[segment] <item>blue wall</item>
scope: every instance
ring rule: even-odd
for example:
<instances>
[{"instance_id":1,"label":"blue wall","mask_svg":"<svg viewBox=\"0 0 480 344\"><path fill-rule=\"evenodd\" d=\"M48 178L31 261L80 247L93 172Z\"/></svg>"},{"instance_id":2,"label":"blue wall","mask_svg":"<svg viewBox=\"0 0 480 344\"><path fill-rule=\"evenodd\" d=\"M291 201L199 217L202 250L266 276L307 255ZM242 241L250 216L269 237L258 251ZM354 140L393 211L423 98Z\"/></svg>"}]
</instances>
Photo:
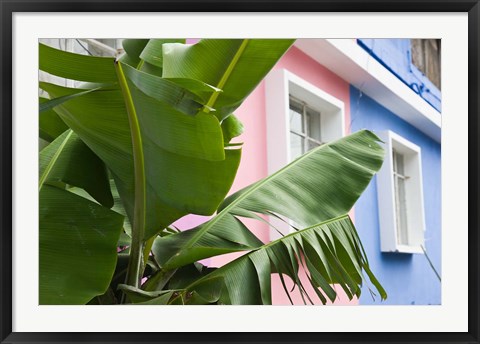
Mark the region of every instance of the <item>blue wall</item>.
<instances>
[{"instance_id":1,"label":"blue wall","mask_svg":"<svg viewBox=\"0 0 480 344\"><path fill-rule=\"evenodd\" d=\"M439 281L424 255L418 254L384 253L380 252L380 245L376 178L374 178L355 206L355 224L365 248L372 270L378 278L388 293L388 299L381 303L378 296L374 302L366 286L362 291L360 304L424 305L441 303L441 286ZM425 218L426 223L425 240L426 250L436 269L441 274L441 146L420 131L377 103L366 95L361 95L355 87L350 86L351 114L351 133L363 129L369 129L373 131L391 130L417 145L421 148Z\"/></svg>"},{"instance_id":2,"label":"blue wall","mask_svg":"<svg viewBox=\"0 0 480 344\"><path fill-rule=\"evenodd\" d=\"M437 110L441 112L441 92L412 62L411 39L358 39L357 42L363 48L379 62L389 70L418 94Z\"/></svg>"}]
</instances>

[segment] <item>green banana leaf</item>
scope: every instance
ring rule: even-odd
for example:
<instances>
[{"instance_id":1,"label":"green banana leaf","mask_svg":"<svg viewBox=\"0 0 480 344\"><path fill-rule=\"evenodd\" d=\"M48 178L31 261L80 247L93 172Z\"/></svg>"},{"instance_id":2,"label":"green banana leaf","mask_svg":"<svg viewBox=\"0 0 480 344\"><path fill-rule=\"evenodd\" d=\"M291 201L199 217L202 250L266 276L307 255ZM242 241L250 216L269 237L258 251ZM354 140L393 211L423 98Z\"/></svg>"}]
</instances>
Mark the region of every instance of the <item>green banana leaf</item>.
<instances>
[{"instance_id":1,"label":"green banana leaf","mask_svg":"<svg viewBox=\"0 0 480 344\"><path fill-rule=\"evenodd\" d=\"M154 134L151 127L156 124L147 120L143 144L144 165L142 167L146 181L147 220L145 237L148 238L177 219L189 213L211 214L216 208L230 188L240 160L240 150L230 150L225 152L225 161L208 161L170 152L160 147L158 140L166 138ZM102 90L71 99L55 108L56 112L109 167L131 222L133 218L135 184L133 158L133 149L130 128L121 90ZM185 126L181 128L182 122L175 127L170 126L171 130L167 138L172 144L181 137L198 138L199 134L193 131L189 135L185 127L195 130L198 124L186 122L194 117L175 112L177 116L183 116ZM72 92L78 92L78 89L70 89L50 84L40 84L51 96L56 97ZM152 110L144 115L150 115L152 120L160 118L157 107L160 103L151 97ZM190 141L190 147L201 148L199 142ZM148 98L137 89L134 94L142 98ZM176 124L167 118L165 123ZM207 141L208 132L204 132L205 141ZM224 145L220 135L220 145ZM146 103L141 108L145 109ZM213 116L209 118L216 120Z\"/></svg>"},{"instance_id":2,"label":"green banana leaf","mask_svg":"<svg viewBox=\"0 0 480 344\"><path fill-rule=\"evenodd\" d=\"M68 126L62 121L58 115L53 109L49 109L39 114L39 137L47 142L51 142L68 129ZM50 101L45 98L39 98L39 102L40 104Z\"/></svg>"},{"instance_id":3,"label":"green banana leaf","mask_svg":"<svg viewBox=\"0 0 480 344\"><path fill-rule=\"evenodd\" d=\"M150 39L125 39L122 41L122 45L125 52L122 56L118 57L120 61L129 65L135 68L138 66L141 60L140 57L141 52L142 52L149 40Z\"/></svg>"},{"instance_id":4,"label":"green banana leaf","mask_svg":"<svg viewBox=\"0 0 480 344\"><path fill-rule=\"evenodd\" d=\"M127 296L132 303L139 304L149 304L154 305L167 304L172 295L176 291L174 290L148 291L145 291L125 284L120 284L117 289L124 291Z\"/></svg>"},{"instance_id":5,"label":"green banana leaf","mask_svg":"<svg viewBox=\"0 0 480 344\"><path fill-rule=\"evenodd\" d=\"M120 61L149 74L162 77L163 71L162 60L163 62L163 56L162 47L164 43L185 43L186 39L124 39L122 43L125 51L124 55L120 57Z\"/></svg>"},{"instance_id":6,"label":"green banana leaf","mask_svg":"<svg viewBox=\"0 0 480 344\"><path fill-rule=\"evenodd\" d=\"M135 304L142 305L167 305L169 301L174 293L173 291L167 291L167 292L155 298L144 302L139 302Z\"/></svg>"},{"instance_id":7,"label":"green banana leaf","mask_svg":"<svg viewBox=\"0 0 480 344\"><path fill-rule=\"evenodd\" d=\"M118 191L114 181L113 178L110 182L110 187L112 194L114 202L112 209L113 210L118 213L125 216L123 229L124 227L125 236L121 236L122 243L123 244L119 246L129 246L131 242L132 228L128 216L124 207Z\"/></svg>"},{"instance_id":8,"label":"green banana leaf","mask_svg":"<svg viewBox=\"0 0 480 344\"><path fill-rule=\"evenodd\" d=\"M224 142L226 144L227 144L234 138L240 135L244 132L244 127L242 123L235 115L232 114L223 120L221 125L223 134Z\"/></svg>"},{"instance_id":9,"label":"green banana leaf","mask_svg":"<svg viewBox=\"0 0 480 344\"><path fill-rule=\"evenodd\" d=\"M183 39L150 39L141 53L140 56L141 59L146 62L163 70L163 50L164 44L168 43L172 43L185 44L187 40Z\"/></svg>"},{"instance_id":10,"label":"green banana leaf","mask_svg":"<svg viewBox=\"0 0 480 344\"><path fill-rule=\"evenodd\" d=\"M40 152L39 167L39 190L41 190L44 184L60 182L85 189L91 196L101 204L109 208L113 207L113 197L110 191L110 187L107 172L104 164L80 139L72 130L67 130Z\"/></svg>"},{"instance_id":11,"label":"green banana leaf","mask_svg":"<svg viewBox=\"0 0 480 344\"><path fill-rule=\"evenodd\" d=\"M140 54L144 62L139 69L154 75L162 76L163 68L163 45L166 43L184 43L185 40L177 40L173 39L169 40L151 39L146 46L144 44L143 40L137 40L140 42L132 42L136 40L128 40L128 46L133 45L144 46L146 47ZM204 104L207 104L210 99L214 94L214 92L223 92L223 90L212 86L206 83L191 79L183 78L163 78L186 88L187 89L202 98ZM221 125L225 144L229 143L231 139L240 135L243 131L243 125L235 116L231 115L221 121ZM129 48L126 55L135 57L131 58L139 63L140 61L138 53L138 49ZM209 56L204 56L204 60L208 60ZM237 61L236 69L239 66Z\"/></svg>"},{"instance_id":12,"label":"green banana leaf","mask_svg":"<svg viewBox=\"0 0 480 344\"><path fill-rule=\"evenodd\" d=\"M107 208L113 206L113 200L104 163L79 139L74 132L68 129L40 152L39 199L39 241L40 261L39 292L40 304L84 304L94 297L105 293L112 277L115 266L117 253L116 248L123 222L123 217ZM102 206L94 201L70 192L66 184L83 188L96 200L107 207Z\"/></svg>"},{"instance_id":13,"label":"green banana leaf","mask_svg":"<svg viewBox=\"0 0 480 344\"><path fill-rule=\"evenodd\" d=\"M204 277L199 279L186 288L186 294L200 291L201 296L206 290L213 289L219 297L217 302L221 304L249 305L258 304L271 304L271 283L270 276L273 271L279 273L286 293L290 295L285 285L283 274L289 276L295 283L305 301L313 302L312 296L307 294L305 287L298 277L299 265L303 266L308 273L308 282L313 288L318 298L325 304L328 298L333 302L336 298L336 292L330 284L334 281L342 287L350 299L361 294L361 287L363 271L367 273L372 283L379 293L382 300L386 298L387 294L371 272L360 241L348 214L291 234L272 242L229 263L215 270Z\"/></svg>"},{"instance_id":14,"label":"green banana leaf","mask_svg":"<svg viewBox=\"0 0 480 344\"><path fill-rule=\"evenodd\" d=\"M131 246L131 225L128 219L128 215L127 215L113 180L110 180L110 190L112 194L114 203L111 209L115 212L123 216L124 218L123 230L120 236L117 246ZM82 188L75 187L68 185L67 187L68 191L87 199L93 202L98 202Z\"/></svg>"},{"instance_id":15,"label":"green banana leaf","mask_svg":"<svg viewBox=\"0 0 480 344\"><path fill-rule=\"evenodd\" d=\"M56 49L41 43L39 45L39 69L48 73L54 75L68 79L90 82L106 83L117 82L117 78L114 67L115 59L110 57L99 57L76 54Z\"/></svg>"},{"instance_id":16,"label":"green banana leaf","mask_svg":"<svg viewBox=\"0 0 480 344\"><path fill-rule=\"evenodd\" d=\"M198 304L207 305L218 301L222 286L219 280L216 288L212 288L213 283L209 283L205 288L198 286L194 292L187 293L185 288L197 280L216 270L216 268L209 268L199 263L195 263L183 267L177 270L163 271L159 271L155 274L143 285L141 289L125 285L119 285L117 289L125 291L132 303L139 304Z\"/></svg>"},{"instance_id":17,"label":"green banana leaf","mask_svg":"<svg viewBox=\"0 0 480 344\"><path fill-rule=\"evenodd\" d=\"M258 248L263 244L241 222L239 217L258 218L257 213L281 215L293 221L302 229L348 213L375 173L382 165L384 151L378 143L379 139L370 131L363 130L333 142L321 146L305 154L274 174L239 191L229 197L222 203L216 216L204 224L196 228L156 239L153 248L156 260L164 269L171 269L219 254Z\"/></svg>"},{"instance_id":18,"label":"green banana leaf","mask_svg":"<svg viewBox=\"0 0 480 344\"><path fill-rule=\"evenodd\" d=\"M40 68L49 73L62 77L97 83L118 83L117 88L105 89L89 92L84 89L71 89L41 82L40 87L49 93L51 99L86 92L81 96L70 98L54 108L64 122L77 133L90 149L103 160L111 172L131 222L133 222L136 190L138 195L137 202L141 202L140 216L146 218L144 238L149 238L177 219L189 213L209 215L215 211L232 184L240 159L240 149L225 149L222 129L217 117L209 115L207 104L202 104L203 99L211 100L218 91L215 87L205 87L208 82L188 75L176 76L170 81L135 69L124 63L110 59L71 54L40 45ZM234 61L223 60L223 65L204 65L200 60L196 67L205 73L205 67L218 76L225 73L225 79L232 75L250 73L252 68L258 73L257 79L242 82L242 91L236 99L230 98L235 105L246 96L245 89L252 90L271 68L274 56L280 57L290 45L254 45L245 51L253 53L252 48L260 58L249 64L237 62L239 54L231 56ZM187 90L185 84L194 91ZM195 68L189 63L189 69ZM185 79L193 79L188 83Z\"/></svg>"},{"instance_id":19,"label":"green banana leaf","mask_svg":"<svg viewBox=\"0 0 480 344\"><path fill-rule=\"evenodd\" d=\"M107 290L115 268L117 253L117 243L123 222L123 217L107 208L68 191L44 184L39 196L40 207L39 230L39 304L85 304L95 296L104 294Z\"/></svg>"},{"instance_id":20,"label":"green banana leaf","mask_svg":"<svg viewBox=\"0 0 480 344\"><path fill-rule=\"evenodd\" d=\"M290 39L206 39L192 45L178 44L172 43L163 45L163 78L186 78L199 80L222 90L222 92L213 94L207 103L207 107L216 109L214 113L221 121L234 111L262 80L282 55L288 50L295 40Z\"/></svg>"},{"instance_id":21,"label":"green banana leaf","mask_svg":"<svg viewBox=\"0 0 480 344\"><path fill-rule=\"evenodd\" d=\"M45 101L41 101L40 104L39 109L40 113L50 110L64 102L76 97L98 90L100 87L99 88L95 88L86 90L82 92L72 94Z\"/></svg>"}]
</instances>

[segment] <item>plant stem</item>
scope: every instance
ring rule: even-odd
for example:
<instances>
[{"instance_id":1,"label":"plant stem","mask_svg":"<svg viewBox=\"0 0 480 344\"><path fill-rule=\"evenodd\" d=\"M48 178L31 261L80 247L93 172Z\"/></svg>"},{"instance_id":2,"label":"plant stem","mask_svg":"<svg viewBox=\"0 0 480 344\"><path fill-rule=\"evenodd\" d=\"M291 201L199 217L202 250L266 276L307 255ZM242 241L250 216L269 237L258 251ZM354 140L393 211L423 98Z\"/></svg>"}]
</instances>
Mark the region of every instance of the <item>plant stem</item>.
<instances>
[{"instance_id":1,"label":"plant stem","mask_svg":"<svg viewBox=\"0 0 480 344\"><path fill-rule=\"evenodd\" d=\"M130 248L129 264L127 269L126 284L139 289L143 267L143 252L146 209L146 187L145 170L143 149L141 132L136 112L131 94L124 74L120 62L115 61L115 66L120 86L124 96L126 108L128 116L132 141L134 168L135 184L134 214L132 228L132 242Z\"/></svg>"}]
</instances>

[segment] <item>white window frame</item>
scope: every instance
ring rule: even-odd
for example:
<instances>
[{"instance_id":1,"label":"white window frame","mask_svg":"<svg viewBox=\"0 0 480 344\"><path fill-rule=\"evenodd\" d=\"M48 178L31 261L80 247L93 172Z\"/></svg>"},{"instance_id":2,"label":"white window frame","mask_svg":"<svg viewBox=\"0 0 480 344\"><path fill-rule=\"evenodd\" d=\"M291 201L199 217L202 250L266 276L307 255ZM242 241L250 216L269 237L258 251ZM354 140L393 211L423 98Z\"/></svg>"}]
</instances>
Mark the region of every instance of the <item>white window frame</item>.
<instances>
[{"instance_id":1,"label":"white window frame","mask_svg":"<svg viewBox=\"0 0 480 344\"><path fill-rule=\"evenodd\" d=\"M379 217L381 250L383 252L412 253L423 254L425 226L423 187L423 182L421 162L421 148L401 136L389 130L376 133L385 143L385 149L386 153L383 165L377 175L377 193ZM399 244L398 240L396 197L393 166L393 150L404 156L404 174L408 177L405 181L405 192L406 204L408 244Z\"/></svg>"},{"instance_id":2,"label":"white window frame","mask_svg":"<svg viewBox=\"0 0 480 344\"><path fill-rule=\"evenodd\" d=\"M344 102L287 70L283 69L277 69L270 72L265 79L266 111L267 145L267 154L268 174L271 175L291 162L290 127L290 95L306 103L312 108L320 112L320 125L322 142L328 142L343 137L345 133L345 106ZM270 217L270 222L280 231L284 234L288 234L291 230L288 225L275 218ZM281 235L274 231L271 236L272 240L278 239Z\"/></svg>"},{"instance_id":3,"label":"white window frame","mask_svg":"<svg viewBox=\"0 0 480 344\"><path fill-rule=\"evenodd\" d=\"M345 134L345 107L344 102L285 69L277 69L269 73L265 80L266 107L267 125L267 149L268 173L272 174L289 163L291 154L290 150L289 97L291 95L300 100L305 102L312 108L320 112L321 120L321 135L322 141L327 142L343 137Z\"/></svg>"},{"instance_id":4,"label":"white window frame","mask_svg":"<svg viewBox=\"0 0 480 344\"><path fill-rule=\"evenodd\" d=\"M306 151L303 154L309 150L310 143L318 146L324 144L321 130L322 122L322 114L304 101L290 95L290 104L289 102L290 110L290 117L292 113L292 101L301 112L294 110L293 111L297 113L301 116L301 125L303 129L299 130L297 129L289 128L290 133L289 137L291 141L292 134L300 137L303 142L302 147L302 151ZM309 120L309 117L313 115L314 117L318 116L318 129L318 138L313 137L315 134L312 135L312 131L315 132L312 127L311 122L317 122L315 119ZM290 149L292 146L290 143ZM291 156L289 160L292 160Z\"/></svg>"}]
</instances>

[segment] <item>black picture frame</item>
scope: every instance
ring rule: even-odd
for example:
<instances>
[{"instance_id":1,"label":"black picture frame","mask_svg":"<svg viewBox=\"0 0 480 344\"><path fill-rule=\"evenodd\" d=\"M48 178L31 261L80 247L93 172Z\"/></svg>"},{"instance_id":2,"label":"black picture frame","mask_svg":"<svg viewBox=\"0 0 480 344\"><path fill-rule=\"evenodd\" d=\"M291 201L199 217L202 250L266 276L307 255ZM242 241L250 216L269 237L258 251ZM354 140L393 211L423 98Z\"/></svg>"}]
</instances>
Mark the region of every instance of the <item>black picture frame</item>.
<instances>
[{"instance_id":1,"label":"black picture frame","mask_svg":"<svg viewBox=\"0 0 480 344\"><path fill-rule=\"evenodd\" d=\"M234 0L225 2L214 0L146 0L134 1L86 0L81 1L53 0L0 0L1 19L0 62L0 102L1 106L0 139L1 144L0 155L0 217L1 221L0 236L0 339L1 343L178 343L214 342L257 343L356 343L360 342L399 343L480 343L479 328L479 281L480 277L479 268L479 191L479 103L480 87L479 60L480 4L478 0L410 0L396 1L374 0L360 1L282 0L278 1L260 0ZM181 12L186 10L196 12L468 12L468 66L469 70L468 85L468 134L469 184L468 207L469 214L468 243L469 273L468 288L468 332L462 333L351 333L293 333L235 333L231 332L191 333L61 333L28 333L12 332L12 196L12 77L12 17L15 12Z\"/></svg>"}]
</instances>

